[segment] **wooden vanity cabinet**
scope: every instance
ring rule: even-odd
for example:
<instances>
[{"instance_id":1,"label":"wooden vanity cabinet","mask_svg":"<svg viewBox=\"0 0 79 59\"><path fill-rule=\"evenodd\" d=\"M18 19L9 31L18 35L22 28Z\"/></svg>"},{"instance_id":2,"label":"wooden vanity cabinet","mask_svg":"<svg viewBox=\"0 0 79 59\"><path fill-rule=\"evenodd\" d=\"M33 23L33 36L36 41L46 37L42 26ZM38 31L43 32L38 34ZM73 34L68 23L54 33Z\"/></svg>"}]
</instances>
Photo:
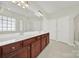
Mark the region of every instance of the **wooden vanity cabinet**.
<instances>
[{"instance_id":1,"label":"wooden vanity cabinet","mask_svg":"<svg viewBox=\"0 0 79 59\"><path fill-rule=\"evenodd\" d=\"M49 33L45 33L45 34L40 35L26 39L22 40L23 41L16 42L2 46L0 46L0 58L34 58L38 56L44 48L48 45L49 41Z\"/></svg>"}]
</instances>

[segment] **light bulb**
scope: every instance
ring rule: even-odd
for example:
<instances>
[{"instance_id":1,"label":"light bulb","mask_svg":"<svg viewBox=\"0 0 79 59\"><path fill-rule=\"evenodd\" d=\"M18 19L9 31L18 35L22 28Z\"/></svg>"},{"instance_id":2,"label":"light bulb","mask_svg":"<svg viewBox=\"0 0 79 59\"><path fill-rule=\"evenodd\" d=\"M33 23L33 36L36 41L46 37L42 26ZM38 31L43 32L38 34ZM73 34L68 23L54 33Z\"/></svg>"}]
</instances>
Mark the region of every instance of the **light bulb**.
<instances>
[{"instance_id":1,"label":"light bulb","mask_svg":"<svg viewBox=\"0 0 79 59\"><path fill-rule=\"evenodd\" d=\"M21 6L21 4L19 3L16 5Z\"/></svg>"},{"instance_id":2,"label":"light bulb","mask_svg":"<svg viewBox=\"0 0 79 59\"><path fill-rule=\"evenodd\" d=\"M21 1L21 3L26 3L23 1Z\"/></svg>"},{"instance_id":3,"label":"light bulb","mask_svg":"<svg viewBox=\"0 0 79 59\"><path fill-rule=\"evenodd\" d=\"M29 7L29 5L27 4L24 5L27 7Z\"/></svg>"},{"instance_id":4,"label":"light bulb","mask_svg":"<svg viewBox=\"0 0 79 59\"><path fill-rule=\"evenodd\" d=\"M21 8L26 8L24 6Z\"/></svg>"},{"instance_id":5,"label":"light bulb","mask_svg":"<svg viewBox=\"0 0 79 59\"><path fill-rule=\"evenodd\" d=\"M13 3L17 2L13 0L12 0Z\"/></svg>"}]
</instances>

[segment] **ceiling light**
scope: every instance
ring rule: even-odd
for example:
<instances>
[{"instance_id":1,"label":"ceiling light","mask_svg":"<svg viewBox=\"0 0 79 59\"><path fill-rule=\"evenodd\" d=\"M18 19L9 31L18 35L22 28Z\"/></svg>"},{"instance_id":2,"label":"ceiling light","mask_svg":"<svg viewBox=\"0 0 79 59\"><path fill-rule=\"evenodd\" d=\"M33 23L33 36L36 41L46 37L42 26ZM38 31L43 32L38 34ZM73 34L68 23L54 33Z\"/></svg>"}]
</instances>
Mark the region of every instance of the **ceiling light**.
<instances>
[{"instance_id":1,"label":"ceiling light","mask_svg":"<svg viewBox=\"0 0 79 59\"><path fill-rule=\"evenodd\" d=\"M44 16L39 12L37 13L41 16Z\"/></svg>"},{"instance_id":2,"label":"ceiling light","mask_svg":"<svg viewBox=\"0 0 79 59\"><path fill-rule=\"evenodd\" d=\"M27 4L24 5L27 7L29 7L29 5Z\"/></svg>"},{"instance_id":3,"label":"ceiling light","mask_svg":"<svg viewBox=\"0 0 79 59\"><path fill-rule=\"evenodd\" d=\"M40 12L42 11L37 11L39 12L35 12L35 15L39 17L44 15Z\"/></svg>"},{"instance_id":4,"label":"ceiling light","mask_svg":"<svg viewBox=\"0 0 79 59\"><path fill-rule=\"evenodd\" d=\"M13 3L16 3L16 1L12 0Z\"/></svg>"},{"instance_id":5,"label":"ceiling light","mask_svg":"<svg viewBox=\"0 0 79 59\"><path fill-rule=\"evenodd\" d=\"M38 13L40 16L43 16L42 12L39 10Z\"/></svg>"},{"instance_id":6,"label":"ceiling light","mask_svg":"<svg viewBox=\"0 0 79 59\"><path fill-rule=\"evenodd\" d=\"M21 4L19 3L16 5L21 6Z\"/></svg>"},{"instance_id":7,"label":"ceiling light","mask_svg":"<svg viewBox=\"0 0 79 59\"><path fill-rule=\"evenodd\" d=\"M24 6L21 8L26 8Z\"/></svg>"},{"instance_id":8,"label":"ceiling light","mask_svg":"<svg viewBox=\"0 0 79 59\"><path fill-rule=\"evenodd\" d=\"M23 1L21 1L21 3L26 3Z\"/></svg>"},{"instance_id":9,"label":"ceiling light","mask_svg":"<svg viewBox=\"0 0 79 59\"><path fill-rule=\"evenodd\" d=\"M18 5L19 6L23 8L29 7L28 2L27 3L24 1L12 1L13 3Z\"/></svg>"}]
</instances>

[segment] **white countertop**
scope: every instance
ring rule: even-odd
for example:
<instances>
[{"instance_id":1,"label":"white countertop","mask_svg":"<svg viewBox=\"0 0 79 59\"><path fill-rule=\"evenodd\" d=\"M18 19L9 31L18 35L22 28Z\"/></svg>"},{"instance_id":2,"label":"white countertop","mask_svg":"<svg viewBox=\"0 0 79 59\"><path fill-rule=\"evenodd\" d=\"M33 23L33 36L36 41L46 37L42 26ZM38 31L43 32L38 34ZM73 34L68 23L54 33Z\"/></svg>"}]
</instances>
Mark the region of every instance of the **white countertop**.
<instances>
[{"instance_id":1,"label":"white countertop","mask_svg":"<svg viewBox=\"0 0 79 59\"><path fill-rule=\"evenodd\" d=\"M18 33L12 34L4 35L0 37L0 46L1 46L12 43L20 41L26 39L36 36L46 33L47 33L49 32L41 31L35 31L33 32L27 32L23 34Z\"/></svg>"}]
</instances>

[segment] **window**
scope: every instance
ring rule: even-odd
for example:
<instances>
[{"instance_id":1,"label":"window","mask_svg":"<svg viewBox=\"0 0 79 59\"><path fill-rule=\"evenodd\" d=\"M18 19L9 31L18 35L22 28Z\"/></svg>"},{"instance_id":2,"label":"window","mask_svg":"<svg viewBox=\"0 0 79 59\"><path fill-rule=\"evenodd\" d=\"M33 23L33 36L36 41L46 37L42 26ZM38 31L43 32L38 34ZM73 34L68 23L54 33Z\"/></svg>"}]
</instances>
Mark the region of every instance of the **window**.
<instances>
[{"instance_id":1,"label":"window","mask_svg":"<svg viewBox=\"0 0 79 59\"><path fill-rule=\"evenodd\" d=\"M16 31L16 19L4 16L0 16L0 32L3 31Z\"/></svg>"}]
</instances>

